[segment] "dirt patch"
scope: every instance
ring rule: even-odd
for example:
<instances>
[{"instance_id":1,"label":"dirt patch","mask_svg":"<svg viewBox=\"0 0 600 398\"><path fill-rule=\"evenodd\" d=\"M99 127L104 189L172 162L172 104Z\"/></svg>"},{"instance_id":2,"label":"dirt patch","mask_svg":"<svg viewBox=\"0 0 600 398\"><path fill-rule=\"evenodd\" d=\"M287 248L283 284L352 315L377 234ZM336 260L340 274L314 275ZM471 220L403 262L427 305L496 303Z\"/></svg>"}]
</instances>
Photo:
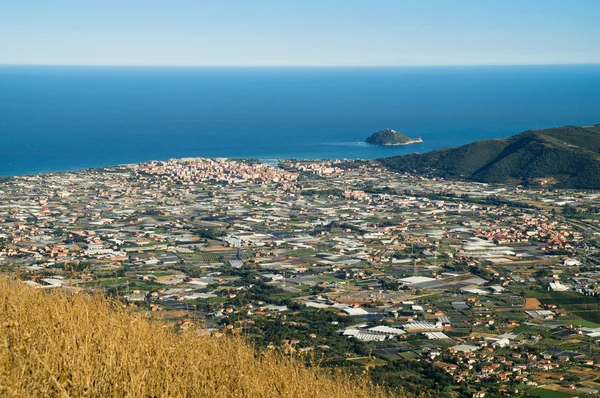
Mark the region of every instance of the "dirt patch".
<instances>
[{"instance_id":1,"label":"dirt patch","mask_svg":"<svg viewBox=\"0 0 600 398\"><path fill-rule=\"evenodd\" d=\"M574 339L570 339L572 340L567 340L562 343L563 344L578 344L583 342L582 340Z\"/></svg>"},{"instance_id":2,"label":"dirt patch","mask_svg":"<svg viewBox=\"0 0 600 398\"><path fill-rule=\"evenodd\" d=\"M496 337L499 335L497 334L488 333L478 332L472 332L469 336L469 337L476 338L485 338L492 337L490 338Z\"/></svg>"},{"instance_id":3,"label":"dirt patch","mask_svg":"<svg viewBox=\"0 0 600 398\"><path fill-rule=\"evenodd\" d=\"M526 298L524 307L522 307L526 310L534 310L541 309L543 308L540 302L537 298Z\"/></svg>"},{"instance_id":4,"label":"dirt patch","mask_svg":"<svg viewBox=\"0 0 600 398\"><path fill-rule=\"evenodd\" d=\"M559 385L555 384L548 384L542 387L542 388L553 391L568 393L572 394L576 391L575 390L563 387Z\"/></svg>"},{"instance_id":5,"label":"dirt patch","mask_svg":"<svg viewBox=\"0 0 600 398\"><path fill-rule=\"evenodd\" d=\"M596 372L593 370L584 369L576 368L571 368L573 369L569 369L568 372L569 373L577 374L585 377L586 376L594 377L597 376L597 372Z\"/></svg>"}]
</instances>

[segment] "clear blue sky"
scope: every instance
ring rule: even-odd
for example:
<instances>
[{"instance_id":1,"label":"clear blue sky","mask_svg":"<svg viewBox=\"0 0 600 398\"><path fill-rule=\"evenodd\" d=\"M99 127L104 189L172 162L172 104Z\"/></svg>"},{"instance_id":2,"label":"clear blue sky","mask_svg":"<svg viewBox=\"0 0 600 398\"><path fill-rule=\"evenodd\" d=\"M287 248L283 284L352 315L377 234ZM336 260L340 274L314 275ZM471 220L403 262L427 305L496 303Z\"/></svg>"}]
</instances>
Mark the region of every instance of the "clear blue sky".
<instances>
[{"instance_id":1,"label":"clear blue sky","mask_svg":"<svg viewBox=\"0 0 600 398\"><path fill-rule=\"evenodd\" d=\"M600 63L600 0L385 0L294 0L136 0L2 0L0 4L0 64L80 64L125 65L288 66L361 65L365 66Z\"/></svg>"}]
</instances>

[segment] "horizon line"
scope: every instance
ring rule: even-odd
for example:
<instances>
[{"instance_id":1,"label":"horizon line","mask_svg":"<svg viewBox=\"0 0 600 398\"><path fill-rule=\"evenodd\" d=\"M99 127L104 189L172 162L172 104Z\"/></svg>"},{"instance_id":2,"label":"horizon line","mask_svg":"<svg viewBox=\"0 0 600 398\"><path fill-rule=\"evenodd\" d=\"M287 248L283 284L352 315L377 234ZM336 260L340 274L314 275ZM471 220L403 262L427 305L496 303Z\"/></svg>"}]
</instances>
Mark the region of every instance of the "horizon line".
<instances>
[{"instance_id":1,"label":"horizon line","mask_svg":"<svg viewBox=\"0 0 600 398\"><path fill-rule=\"evenodd\" d=\"M201 65L192 64L186 65L164 64L113 64L59 63L4 63L0 62L0 67L14 66L29 67L43 67L47 66L62 67L129 67L152 68L245 68L249 69L254 68L352 68L438 68L461 67L507 67L530 66L595 66L600 65L600 61L596 62L550 63L514 63L498 64L494 63L470 64L431 64L409 65L405 64L391 65L368 65L364 64L346 65L257 65Z\"/></svg>"}]
</instances>

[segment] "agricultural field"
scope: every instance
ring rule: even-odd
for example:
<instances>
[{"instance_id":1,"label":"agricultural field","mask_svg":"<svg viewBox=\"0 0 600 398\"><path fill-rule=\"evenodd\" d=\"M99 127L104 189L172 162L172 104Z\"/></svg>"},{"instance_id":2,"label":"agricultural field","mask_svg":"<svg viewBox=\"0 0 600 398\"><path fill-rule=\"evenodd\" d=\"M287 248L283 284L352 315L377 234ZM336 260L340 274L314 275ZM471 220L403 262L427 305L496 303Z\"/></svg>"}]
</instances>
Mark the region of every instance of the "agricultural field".
<instances>
[{"instance_id":1,"label":"agricultural field","mask_svg":"<svg viewBox=\"0 0 600 398\"><path fill-rule=\"evenodd\" d=\"M216 253L212 253L204 252L199 251L199 252L190 253L186 253L179 255L187 262L194 262L213 263L218 262L223 260L222 255Z\"/></svg>"},{"instance_id":2,"label":"agricultural field","mask_svg":"<svg viewBox=\"0 0 600 398\"><path fill-rule=\"evenodd\" d=\"M573 394L560 391L553 391L548 389L542 388L536 388L536 389L528 391L526 397L530 397L551 398L568 398L573 397L577 394Z\"/></svg>"}]
</instances>

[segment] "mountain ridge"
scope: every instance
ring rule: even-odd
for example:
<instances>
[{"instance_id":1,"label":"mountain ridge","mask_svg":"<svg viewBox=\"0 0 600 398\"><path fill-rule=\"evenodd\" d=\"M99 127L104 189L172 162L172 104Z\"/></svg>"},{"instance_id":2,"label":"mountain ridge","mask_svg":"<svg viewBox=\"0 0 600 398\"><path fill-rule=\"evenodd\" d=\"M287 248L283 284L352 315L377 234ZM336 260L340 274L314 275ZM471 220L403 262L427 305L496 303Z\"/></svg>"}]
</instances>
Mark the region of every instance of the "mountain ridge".
<instances>
[{"instance_id":1,"label":"mountain ridge","mask_svg":"<svg viewBox=\"0 0 600 398\"><path fill-rule=\"evenodd\" d=\"M414 154L378 159L383 165L395 171L408 172L416 172L441 177L493 183L525 183L540 182L562 188L600 189L600 123L592 126L568 126L539 130L529 130L507 138L478 141L455 148L446 148L422 154Z\"/></svg>"}]
</instances>

